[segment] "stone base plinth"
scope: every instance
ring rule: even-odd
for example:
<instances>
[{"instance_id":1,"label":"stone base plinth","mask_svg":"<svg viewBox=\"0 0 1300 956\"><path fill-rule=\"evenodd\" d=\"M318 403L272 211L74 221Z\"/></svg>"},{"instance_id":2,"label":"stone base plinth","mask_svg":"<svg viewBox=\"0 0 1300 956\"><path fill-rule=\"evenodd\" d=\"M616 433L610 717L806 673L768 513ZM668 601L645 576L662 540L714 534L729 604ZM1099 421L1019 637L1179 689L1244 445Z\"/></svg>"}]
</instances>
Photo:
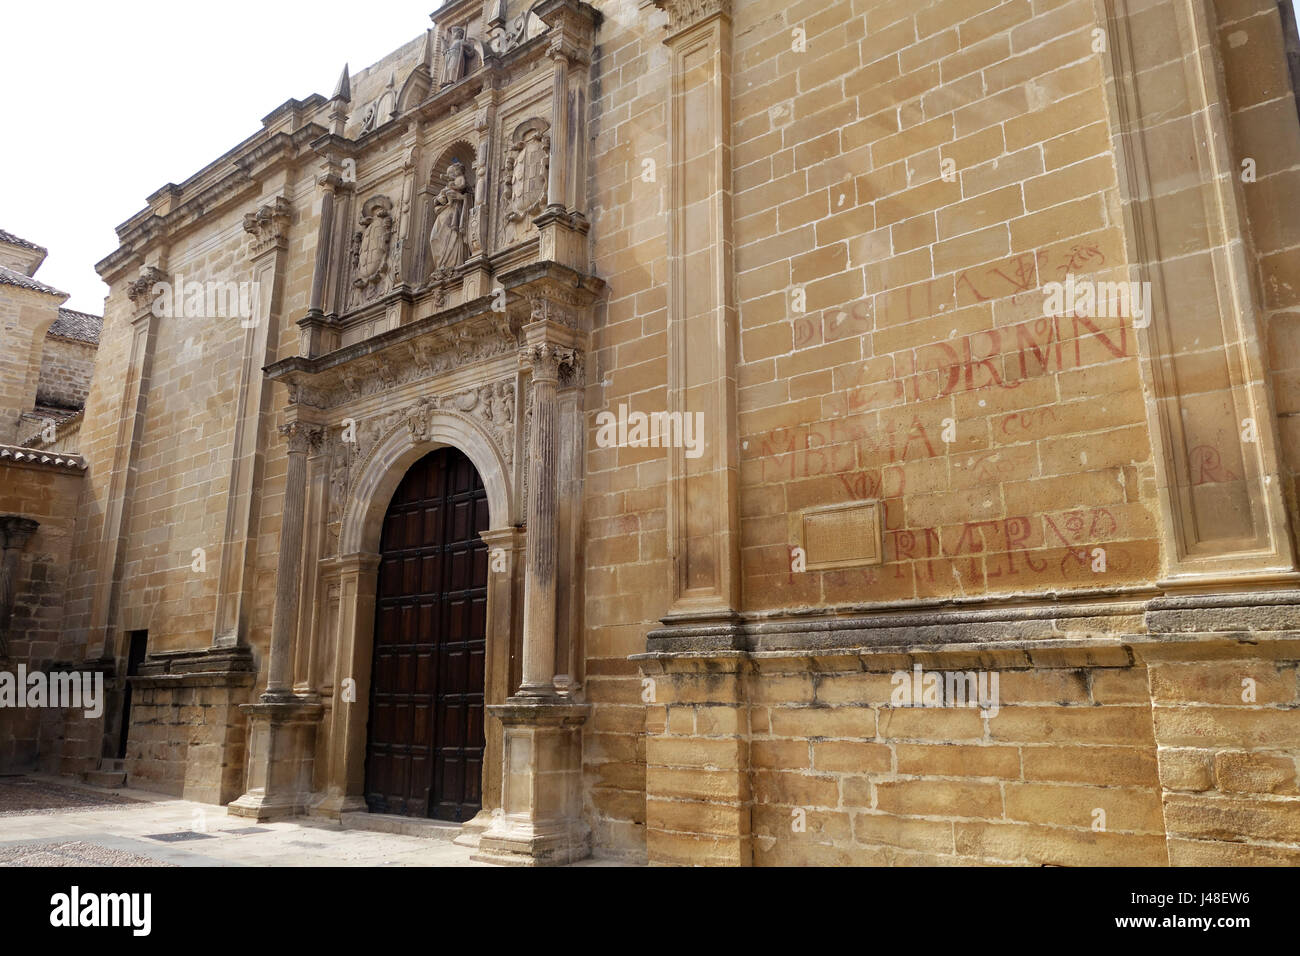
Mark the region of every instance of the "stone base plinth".
<instances>
[{"instance_id":1,"label":"stone base plinth","mask_svg":"<svg viewBox=\"0 0 1300 956\"><path fill-rule=\"evenodd\" d=\"M230 815L264 821L307 813L313 802L312 786L316 730L323 712L320 704L300 702L246 704L243 708L249 723L248 790L228 807Z\"/></svg>"},{"instance_id":2,"label":"stone base plinth","mask_svg":"<svg viewBox=\"0 0 1300 956\"><path fill-rule=\"evenodd\" d=\"M487 710L502 721L504 737L503 781L503 809L491 816L491 825L480 834L475 860L509 865L530 866L561 866L590 856L590 831L581 818L581 726L589 714L589 707L556 700L543 699L531 700L515 699Z\"/></svg>"}]
</instances>

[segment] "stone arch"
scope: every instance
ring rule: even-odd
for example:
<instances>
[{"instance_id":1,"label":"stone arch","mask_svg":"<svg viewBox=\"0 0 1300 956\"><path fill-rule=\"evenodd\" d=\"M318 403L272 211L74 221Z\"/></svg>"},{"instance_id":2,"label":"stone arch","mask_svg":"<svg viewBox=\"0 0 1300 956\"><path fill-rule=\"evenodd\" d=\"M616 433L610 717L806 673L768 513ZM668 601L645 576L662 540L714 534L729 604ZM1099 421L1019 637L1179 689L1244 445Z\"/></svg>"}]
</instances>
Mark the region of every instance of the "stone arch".
<instances>
[{"instance_id":1,"label":"stone arch","mask_svg":"<svg viewBox=\"0 0 1300 956\"><path fill-rule=\"evenodd\" d=\"M339 552L326 569L326 588L337 587L338 604L328 612L334 619L320 639L334 642L334 687L340 687L345 679L354 680L360 700L369 695L382 525L393 495L413 464L437 448L454 447L466 455L478 471L487 492L490 531L483 536L491 548L500 549L507 561L506 574L491 574L487 606L488 654L485 670L485 702L491 706L504 703L518 682L511 663L520 653L523 533L512 526L515 519L515 495L501 451L483 427L469 415L425 405L427 417L408 414L379 441L363 463L343 513ZM330 711L327 749L326 796L318 809L328 815L363 809L369 707L338 707ZM501 807L503 738L500 721L489 721L483 761L483 811L469 827L486 829L493 810Z\"/></svg>"},{"instance_id":2,"label":"stone arch","mask_svg":"<svg viewBox=\"0 0 1300 956\"><path fill-rule=\"evenodd\" d=\"M475 466L487 490L491 527L497 529L510 526L515 513L507 466L496 444L479 425L469 418L451 411L430 409L428 427L424 436L417 440L408 421L402 421L380 441L367 459L352 489L342 523L339 547L340 555L378 553L383 518L393 494L411 466L421 458L437 448L451 446L463 452Z\"/></svg>"}]
</instances>

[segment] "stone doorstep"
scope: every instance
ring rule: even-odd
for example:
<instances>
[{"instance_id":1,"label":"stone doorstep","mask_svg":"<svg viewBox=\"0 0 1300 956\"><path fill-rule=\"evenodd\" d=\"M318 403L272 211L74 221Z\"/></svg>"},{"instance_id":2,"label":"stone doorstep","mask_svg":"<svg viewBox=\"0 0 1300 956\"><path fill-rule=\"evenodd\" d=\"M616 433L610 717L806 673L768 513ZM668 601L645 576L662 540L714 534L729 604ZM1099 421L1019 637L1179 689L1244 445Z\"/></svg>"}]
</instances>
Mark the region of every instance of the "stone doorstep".
<instances>
[{"instance_id":1,"label":"stone doorstep","mask_svg":"<svg viewBox=\"0 0 1300 956\"><path fill-rule=\"evenodd\" d=\"M358 830L389 833L420 838L451 844L462 834L463 825L444 821L387 814L377 814L360 811L340 813L339 822L345 830Z\"/></svg>"}]
</instances>

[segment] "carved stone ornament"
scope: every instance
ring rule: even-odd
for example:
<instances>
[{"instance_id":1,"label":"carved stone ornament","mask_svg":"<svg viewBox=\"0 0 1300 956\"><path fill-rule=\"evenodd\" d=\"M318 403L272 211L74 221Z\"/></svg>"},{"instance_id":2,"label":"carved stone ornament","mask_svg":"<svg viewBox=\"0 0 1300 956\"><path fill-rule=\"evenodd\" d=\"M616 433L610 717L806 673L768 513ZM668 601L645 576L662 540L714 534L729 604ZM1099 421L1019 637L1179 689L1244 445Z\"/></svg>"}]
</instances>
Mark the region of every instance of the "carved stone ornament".
<instances>
[{"instance_id":1,"label":"carved stone ornament","mask_svg":"<svg viewBox=\"0 0 1300 956\"><path fill-rule=\"evenodd\" d=\"M498 54L505 54L519 46L527 37L533 11L529 9L507 21L493 37L491 45L494 52Z\"/></svg>"},{"instance_id":2,"label":"carved stone ornament","mask_svg":"<svg viewBox=\"0 0 1300 956\"><path fill-rule=\"evenodd\" d=\"M469 75L472 61L477 55L473 42L469 39L463 26L454 26L449 29L446 51L444 55L444 68L440 86L455 84Z\"/></svg>"},{"instance_id":3,"label":"carved stone ornament","mask_svg":"<svg viewBox=\"0 0 1300 956\"><path fill-rule=\"evenodd\" d=\"M527 120L515 131L505 164L503 179L505 222L511 225L515 242L525 233L530 222L546 208L551 146L548 125L540 119Z\"/></svg>"},{"instance_id":4,"label":"carved stone ornament","mask_svg":"<svg viewBox=\"0 0 1300 956\"><path fill-rule=\"evenodd\" d=\"M374 196L363 205L360 221L360 229L354 236L353 247L353 301L358 305L371 300L382 292L393 233L392 202L387 196Z\"/></svg>"},{"instance_id":5,"label":"carved stone ornament","mask_svg":"<svg viewBox=\"0 0 1300 956\"><path fill-rule=\"evenodd\" d=\"M251 236L250 247L250 257L256 257L272 249L286 247L289 227L292 220L292 206L285 197L281 196L258 208L256 212L245 214L242 227Z\"/></svg>"},{"instance_id":6,"label":"carved stone ornament","mask_svg":"<svg viewBox=\"0 0 1300 956\"><path fill-rule=\"evenodd\" d=\"M731 0L654 0L655 6L667 12L669 17L667 28L670 33L677 33L716 15L731 16Z\"/></svg>"},{"instance_id":7,"label":"carved stone ornament","mask_svg":"<svg viewBox=\"0 0 1300 956\"><path fill-rule=\"evenodd\" d=\"M446 184L434 199L433 212L433 224L430 235L430 282L442 281L451 277L466 260L466 246L465 229L468 207L471 197L466 172L460 161L456 159L447 168L444 175Z\"/></svg>"},{"instance_id":8,"label":"carved stone ornament","mask_svg":"<svg viewBox=\"0 0 1300 956\"><path fill-rule=\"evenodd\" d=\"M575 295L565 294L562 290L551 288L545 295L534 295L529 297L530 315L530 322L553 322L571 328L577 328L578 324L577 316L578 300Z\"/></svg>"},{"instance_id":9,"label":"carved stone ornament","mask_svg":"<svg viewBox=\"0 0 1300 956\"><path fill-rule=\"evenodd\" d=\"M288 443L288 450L290 454L300 454L319 451L325 436L322 428L297 421L280 425L278 429L280 435L286 438Z\"/></svg>"},{"instance_id":10,"label":"carved stone ornament","mask_svg":"<svg viewBox=\"0 0 1300 956\"><path fill-rule=\"evenodd\" d=\"M155 267L150 266L142 270L139 277L128 286L127 293L133 304L140 309L150 308L154 300L161 291L155 292L155 285L169 282L168 275Z\"/></svg>"},{"instance_id":11,"label":"carved stone ornament","mask_svg":"<svg viewBox=\"0 0 1300 956\"><path fill-rule=\"evenodd\" d=\"M531 366L534 380L558 382L562 368L566 366L572 368L577 360L578 354L575 349L563 347L548 343L525 346L523 350L524 356Z\"/></svg>"},{"instance_id":12,"label":"carved stone ornament","mask_svg":"<svg viewBox=\"0 0 1300 956\"><path fill-rule=\"evenodd\" d=\"M422 443L429 440L434 415L440 412L476 419L496 444L507 466L513 467L516 393L514 380L506 379L443 396L423 396L405 408L375 416L356 424L350 429L330 429L328 453L330 493L329 522L334 524L342 520L352 488L377 446L396 429L404 426L409 429L413 442Z\"/></svg>"}]
</instances>

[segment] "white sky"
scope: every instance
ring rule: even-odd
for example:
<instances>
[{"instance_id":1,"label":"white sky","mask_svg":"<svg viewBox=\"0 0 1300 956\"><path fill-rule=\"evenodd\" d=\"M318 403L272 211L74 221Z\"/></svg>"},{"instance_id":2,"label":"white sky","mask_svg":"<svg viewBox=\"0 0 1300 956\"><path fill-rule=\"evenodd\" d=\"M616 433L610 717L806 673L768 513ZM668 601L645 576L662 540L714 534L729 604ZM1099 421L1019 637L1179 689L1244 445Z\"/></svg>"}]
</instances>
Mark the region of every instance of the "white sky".
<instances>
[{"instance_id":1,"label":"white sky","mask_svg":"<svg viewBox=\"0 0 1300 956\"><path fill-rule=\"evenodd\" d=\"M346 3L335 0L222 0L212 5L183 0L68 0L6 0L0 39L0 57L10 92L5 141L0 147L0 227L50 249L37 278L71 295L67 307L100 314L107 289L94 272L94 264L118 248L113 228L144 207L147 196L168 182L181 182L260 128L260 119L288 98L331 94L345 60L355 73L422 33L441 0L368 0Z\"/></svg>"},{"instance_id":2,"label":"white sky","mask_svg":"<svg viewBox=\"0 0 1300 956\"><path fill-rule=\"evenodd\" d=\"M7 79L8 107L0 153L0 228L48 248L49 255L36 277L72 296L65 306L101 315L107 288L94 271L94 264L118 248L114 228L144 207L147 196L168 182L179 183L259 129L261 118L287 99L332 93L345 60L355 74L420 34L431 25L428 16L442 0L368 0L346 3L335 0L220 0L214 5L182 0L68 0L5 1L0 30L0 61Z\"/></svg>"}]
</instances>

